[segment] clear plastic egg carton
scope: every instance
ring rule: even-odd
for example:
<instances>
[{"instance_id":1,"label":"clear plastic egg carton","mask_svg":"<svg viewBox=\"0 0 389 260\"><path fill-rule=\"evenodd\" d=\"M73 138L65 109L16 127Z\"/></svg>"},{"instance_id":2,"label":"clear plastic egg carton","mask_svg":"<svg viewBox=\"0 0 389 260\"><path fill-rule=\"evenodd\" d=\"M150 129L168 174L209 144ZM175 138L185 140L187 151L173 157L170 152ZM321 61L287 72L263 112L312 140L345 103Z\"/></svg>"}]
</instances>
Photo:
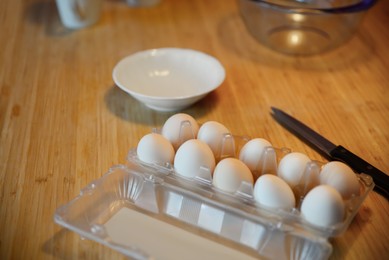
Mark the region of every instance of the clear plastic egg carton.
<instances>
[{"instance_id":1,"label":"clear plastic egg carton","mask_svg":"<svg viewBox=\"0 0 389 260\"><path fill-rule=\"evenodd\" d=\"M326 259L331 255L332 247L328 241L329 237L337 236L346 230L368 194L373 188L374 184L371 178L363 173L358 175L362 193L346 202L346 216L343 222L327 228L316 227L306 222L300 215L298 206L290 211L266 208L257 204L253 198L253 185L243 182L235 193L224 192L212 186L212 175L208 169L200 169L197 177L189 179L175 173L174 166L169 164L161 165L144 163L137 158L136 149L131 149L128 155L126 164L112 167L102 178L92 182L80 192L79 196L55 212L55 222L79 234L83 237L96 241L122 253L132 259L255 259L259 258L284 259ZM269 173L276 173L278 163L283 156L291 151L286 148L267 147L261 159L262 168ZM235 156L243 145L250 138L227 135L223 140L218 161L225 157ZM318 161L307 164L305 175L317 173L321 166ZM301 183L300 195L304 196L304 183Z\"/></svg>"}]
</instances>

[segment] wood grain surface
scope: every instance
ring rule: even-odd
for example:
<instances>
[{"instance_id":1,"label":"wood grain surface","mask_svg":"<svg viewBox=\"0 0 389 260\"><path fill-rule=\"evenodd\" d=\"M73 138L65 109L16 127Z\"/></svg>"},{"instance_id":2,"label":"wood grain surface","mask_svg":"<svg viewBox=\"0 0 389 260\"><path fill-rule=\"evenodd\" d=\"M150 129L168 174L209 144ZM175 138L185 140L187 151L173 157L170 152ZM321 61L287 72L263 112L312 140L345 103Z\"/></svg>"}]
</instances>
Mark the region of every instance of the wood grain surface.
<instances>
[{"instance_id":1,"label":"wood grain surface","mask_svg":"<svg viewBox=\"0 0 389 260\"><path fill-rule=\"evenodd\" d=\"M266 138L276 147L286 146L295 151L304 152L313 159L324 160L321 156L274 121L270 114L270 106L276 106L295 116L337 144L341 144L383 171L389 174L389 1L379 1L367 14L356 36L345 45L331 52L311 57L292 57L276 53L257 43L248 32L240 16L237 3L233 0L197 1L162 0L159 5L148 8L131 8L119 0L104 1L101 18L96 25L79 30L68 30L61 25L54 0L0 0L0 259L122 259L122 255L97 243L86 240L54 223L53 216L56 209L78 195L81 188L104 174L111 165L125 162L127 151L136 146L139 139L154 127L160 127L172 113L163 113L150 110L115 86L111 75L113 67L121 58L140 50L163 47L191 48L208 53L219 59L226 69L226 78L221 87L196 104L182 111L191 114L201 123L210 120L220 121L235 134ZM389 256L389 202L373 191L368 197L349 228L343 235L330 240L333 247L332 259L382 259Z\"/></svg>"}]
</instances>

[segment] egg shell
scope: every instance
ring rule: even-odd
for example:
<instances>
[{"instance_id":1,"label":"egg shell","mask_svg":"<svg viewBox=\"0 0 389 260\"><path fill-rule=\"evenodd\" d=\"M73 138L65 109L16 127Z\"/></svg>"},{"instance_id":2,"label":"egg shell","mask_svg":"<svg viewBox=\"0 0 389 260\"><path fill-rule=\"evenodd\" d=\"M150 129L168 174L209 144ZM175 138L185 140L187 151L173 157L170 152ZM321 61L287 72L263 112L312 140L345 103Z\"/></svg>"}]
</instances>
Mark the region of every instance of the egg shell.
<instances>
[{"instance_id":1,"label":"egg shell","mask_svg":"<svg viewBox=\"0 0 389 260\"><path fill-rule=\"evenodd\" d=\"M225 158L218 163L214 171L213 178L213 185L217 188L224 191L233 193L237 191L243 182L245 182L253 184L254 180L251 172L249 168L241 161L235 158Z\"/></svg>"},{"instance_id":2,"label":"egg shell","mask_svg":"<svg viewBox=\"0 0 389 260\"><path fill-rule=\"evenodd\" d=\"M286 155L280 160L277 172L277 175L285 181L289 186L293 188L300 183L300 181L302 178L306 168L307 164L311 161L309 157L306 155L302 153L297 152L293 152Z\"/></svg>"},{"instance_id":3,"label":"egg shell","mask_svg":"<svg viewBox=\"0 0 389 260\"><path fill-rule=\"evenodd\" d=\"M271 208L281 208L289 210L295 207L296 203L295 197L293 191L285 181L279 177L275 175L269 174L264 174L257 179L254 186L254 197L255 201L264 206Z\"/></svg>"},{"instance_id":4,"label":"egg shell","mask_svg":"<svg viewBox=\"0 0 389 260\"><path fill-rule=\"evenodd\" d=\"M342 222L344 218L345 212L345 206L342 198L339 192L334 188L328 185L319 185L308 192L303 201L301 207L301 214L304 219L310 223L317 226L326 228L331 226Z\"/></svg>"},{"instance_id":5,"label":"egg shell","mask_svg":"<svg viewBox=\"0 0 389 260\"><path fill-rule=\"evenodd\" d=\"M193 178L199 176L200 172L205 170L209 171L209 176L211 176L214 170L215 166L215 159L212 151L209 146L205 143L199 140L195 139L191 139L183 143L178 149L175 155L174 162L174 168L176 173L182 176L189 178Z\"/></svg>"},{"instance_id":6,"label":"egg shell","mask_svg":"<svg viewBox=\"0 0 389 260\"><path fill-rule=\"evenodd\" d=\"M220 123L215 121L208 121L201 126L198 132L197 139L198 139L208 144L213 152L216 159L220 158L222 148L224 153L234 154L234 144L230 145L231 144L226 142L226 136L231 135L230 131L226 127ZM227 140L234 142L231 138Z\"/></svg>"},{"instance_id":7,"label":"egg shell","mask_svg":"<svg viewBox=\"0 0 389 260\"><path fill-rule=\"evenodd\" d=\"M186 141L190 139L195 139L197 136L199 130L199 126L196 120L191 116L187 114L183 113L179 113L173 115L166 120L162 128L161 133L163 136L171 142L176 151L180 145Z\"/></svg>"},{"instance_id":8,"label":"egg shell","mask_svg":"<svg viewBox=\"0 0 389 260\"><path fill-rule=\"evenodd\" d=\"M270 142L265 139L261 138L256 138L248 141L241 149L239 154L239 158L242 162L246 164L253 174L256 180L262 173L262 164L265 159L263 156L265 149L265 148L270 147L272 146Z\"/></svg>"},{"instance_id":9,"label":"egg shell","mask_svg":"<svg viewBox=\"0 0 389 260\"><path fill-rule=\"evenodd\" d=\"M350 199L354 195L358 196L360 193L360 186L358 178L351 168L347 165L341 162L337 161L331 161L324 165L321 170L320 175L320 183L329 185L333 187L340 192L344 200Z\"/></svg>"},{"instance_id":10,"label":"egg shell","mask_svg":"<svg viewBox=\"0 0 389 260\"><path fill-rule=\"evenodd\" d=\"M140 160L146 163L164 164L168 163L172 164L174 159L175 153L174 149L171 143L165 138L161 135L156 133L151 133L142 137L138 143L137 148L137 155Z\"/></svg>"}]
</instances>

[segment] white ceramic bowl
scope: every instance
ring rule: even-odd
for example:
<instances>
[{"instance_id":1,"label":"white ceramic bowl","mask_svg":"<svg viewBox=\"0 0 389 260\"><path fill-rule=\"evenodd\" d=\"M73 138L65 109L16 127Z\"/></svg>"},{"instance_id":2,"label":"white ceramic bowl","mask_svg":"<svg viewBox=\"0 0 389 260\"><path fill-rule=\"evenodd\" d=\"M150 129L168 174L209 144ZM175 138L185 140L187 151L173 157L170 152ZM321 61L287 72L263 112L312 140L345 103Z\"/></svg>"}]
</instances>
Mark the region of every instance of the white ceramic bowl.
<instances>
[{"instance_id":1,"label":"white ceramic bowl","mask_svg":"<svg viewBox=\"0 0 389 260\"><path fill-rule=\"evenodd\" d=\"M215 89L224 81L225 75L225 70L218 60L211 56L201 52L189 49L171 48L156 49L141 51L126 57L119 62L113 70L113 79L117 86L152 109L160 111L176 111L189 106L196 102Z\"/></svg>"}]
</instances>

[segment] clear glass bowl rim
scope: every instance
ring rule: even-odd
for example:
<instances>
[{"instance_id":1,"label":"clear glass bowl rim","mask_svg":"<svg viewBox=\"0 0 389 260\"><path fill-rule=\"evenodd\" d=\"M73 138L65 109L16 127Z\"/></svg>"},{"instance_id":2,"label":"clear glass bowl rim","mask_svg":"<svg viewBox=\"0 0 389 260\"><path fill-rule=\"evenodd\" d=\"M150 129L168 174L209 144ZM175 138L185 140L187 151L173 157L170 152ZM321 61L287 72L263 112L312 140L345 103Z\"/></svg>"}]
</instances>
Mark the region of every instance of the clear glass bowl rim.
<instances>
[{"instance_id":1,"label":"clear glass bowl rim","mask_svg":"<svg viewBox=\"0 0 389 260\"><path fill-rule=\"evenodd\" d=\"M310 1L308 0L304 0L296 1L298 0L293 1L296 5L289 4L285 1L261 0L244 0L242 1L252 2L265 7L279 10L283 12L294 13L313 13L342 14L362 12L366 11L372 7L379 0L362 0L356 3L347 6L343 6L331 8L320 8L311 6L304 6L304 1ZM301 2L301 6L299 5Z\"/></svg>"}]
</instances>

